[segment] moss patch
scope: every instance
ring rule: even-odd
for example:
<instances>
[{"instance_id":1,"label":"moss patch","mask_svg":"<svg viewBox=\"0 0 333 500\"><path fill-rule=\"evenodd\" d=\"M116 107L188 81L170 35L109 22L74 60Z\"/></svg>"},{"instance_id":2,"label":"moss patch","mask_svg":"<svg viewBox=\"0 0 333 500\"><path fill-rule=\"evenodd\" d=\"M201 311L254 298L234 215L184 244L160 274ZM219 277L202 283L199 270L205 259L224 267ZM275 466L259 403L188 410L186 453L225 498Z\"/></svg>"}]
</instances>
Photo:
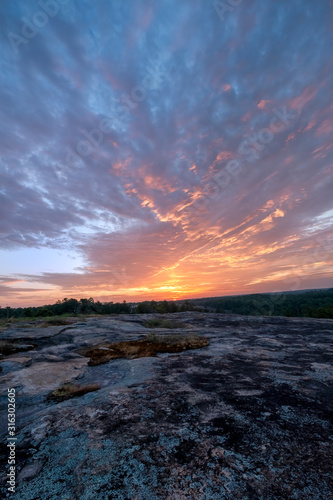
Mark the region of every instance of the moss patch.
<instances>
[{"instance_id":1,"label":"moss patch","mask_svg":"<svg viewBox=\"0 0 333 500\"><path fill-rule=\"evenodd\" d=\"M57 389L53 391L47 396L47 400L50 400L58 402L81 396L90 392L96 391L100 389L100 384L88 384L79 386L79 385L68 383L63 385Z\"/></svg>"},{"instance_id":2,"label":"moss patch","mask_svg":"<svg viewBox=\"0 0 333 500\"><path fill-rule=\"evenodd\" d=\"M184 336L182 335L150 335L140 340L128 341L99 345L81 349L77 352L82 355L90 358L89 366L93 366L108 362L113 359L122 358L130 359L155 356L159 353L176 353L184 350L201 348L209 345L209 341L204 337L193 335Z\"/></svg>"}]
</instances>

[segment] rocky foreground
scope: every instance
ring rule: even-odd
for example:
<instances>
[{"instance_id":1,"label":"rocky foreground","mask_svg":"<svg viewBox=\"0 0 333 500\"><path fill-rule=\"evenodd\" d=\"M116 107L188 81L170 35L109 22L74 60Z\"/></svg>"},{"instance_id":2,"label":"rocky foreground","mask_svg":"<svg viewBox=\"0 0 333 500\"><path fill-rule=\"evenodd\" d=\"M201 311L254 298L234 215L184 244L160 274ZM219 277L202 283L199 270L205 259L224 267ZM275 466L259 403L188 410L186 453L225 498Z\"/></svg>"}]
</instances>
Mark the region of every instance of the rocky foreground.
<instances>
[{"instance_id":1,"label":"rocky foreground","mask_svg":"<svg viewBox=\"0 0 333 500\"><path fill-rule=\"evenodd\" d=\"M73 320L64 325L50 326L37 324L13 325L0 333L1 440L3 444L2 495L22 500L57 499L69 500L118 499L154 500L161 499L333 499L332 470L332 344L333 320L297 319L253 317L207 313L184 312L170 315L126 315ZM198 335L208 340L195 348L185 347L177 352L152 352L140 357L110 355L113 342L122 348L127 341L142 341L150 331L143 323L152 317L178 322L182 325L172 330L155 328L156 335ZM16 493L8 492L6 480L8 454L7 439L7 388L16 388ZM99 365L88 355L97 349L105 350Z\"/></svg>"}]
</instances>

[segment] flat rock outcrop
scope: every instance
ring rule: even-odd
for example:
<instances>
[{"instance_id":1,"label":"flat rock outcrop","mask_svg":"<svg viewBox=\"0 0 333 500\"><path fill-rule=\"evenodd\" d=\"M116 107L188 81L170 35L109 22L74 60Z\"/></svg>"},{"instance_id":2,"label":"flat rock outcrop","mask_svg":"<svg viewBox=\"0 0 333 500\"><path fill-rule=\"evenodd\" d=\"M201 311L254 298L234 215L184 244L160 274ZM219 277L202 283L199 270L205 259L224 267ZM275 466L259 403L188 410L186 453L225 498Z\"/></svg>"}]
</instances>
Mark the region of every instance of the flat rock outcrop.
<instances>
[{"instance_id":1,"label":"flat rock outcrop","mask_svg":"<svg viewBox=\"0 0 333 500\"><path fill-rule=\"evenodd\" d=\"M7 349L0 358L1 415L7 414L7 388L16 387L16 496L22 500L60 498L64 500L121 499L151 500L166 499L220 500L224 499L333 499L333 488L331 476L333 383L332 344L333 321L302 318L254 317L208 313L185 312L166 315L125 315L89 318L69 325L38 328L31 324L18 328L15 324L0 334L0 344L16 346L13 352ZM87 354L94 347L130 342L139 346L152 330L158 337L162 335L200 336L208 340L196 349L183 349L179 352L155 352L153 356L135 357L110 357L101 364L90 366ZM144 325L151 318L174 321L183 326L169 331L164 328L147 329ZM65 387L78 391L69 398L52 398L49 394ZM0 428L2 443L7 444L7 420L2 418ZM6 467L9 451L4 445L1 459ZM2 497L7 497L6 477L3 473Z\"/></svg>"}]
</instances>

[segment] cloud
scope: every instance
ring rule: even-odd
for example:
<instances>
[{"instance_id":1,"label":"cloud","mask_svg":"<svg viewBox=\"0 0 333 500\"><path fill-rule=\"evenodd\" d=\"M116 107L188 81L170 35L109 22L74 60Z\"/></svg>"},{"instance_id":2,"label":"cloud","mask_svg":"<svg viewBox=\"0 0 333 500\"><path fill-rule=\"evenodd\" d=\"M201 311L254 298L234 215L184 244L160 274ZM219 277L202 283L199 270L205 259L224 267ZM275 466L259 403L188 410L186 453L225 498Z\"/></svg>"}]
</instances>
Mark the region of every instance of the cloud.
<instances>
[{"instance_id":1,"label":"cloud","mask_svg":"<svg viewBox=\"0 0 333 500\"><path fill-rule=\"evenodd\" d=\"M264 286L285 280L309 238L313 249L323 229L309 235L308 229L320 215L331 208L330 181L331 150L330 91L332 80L330 2L265 2L261 0L237 6L222 22L210 2L189 3L138 1L130 5L120 1L91 3L87 1L72 0L14 52L7 33L22 34L22 16L32 20L37 8L34 1L1 2L0 11L4 23L1 91L3 136L1 150L0 209L3 216L0 231L0 248L68 248L78 251L84 263L78 273L35 273L26 261L26 283L49 285L57 293L134 297L150 294L173 296L239 292ZM9 274L2 293L20 302L25 292L14 289L15 274ZM244 141L255 154L254 162L240 148ZM282 117L272 134L271 124L278 114ZM231 168L233 160L240 163L237 171ZM28 291L26 297L44 300ZM285 112L294 115L286 123ZM322 284L328 283L324 271Z\"/></svg>"}]
</instances>

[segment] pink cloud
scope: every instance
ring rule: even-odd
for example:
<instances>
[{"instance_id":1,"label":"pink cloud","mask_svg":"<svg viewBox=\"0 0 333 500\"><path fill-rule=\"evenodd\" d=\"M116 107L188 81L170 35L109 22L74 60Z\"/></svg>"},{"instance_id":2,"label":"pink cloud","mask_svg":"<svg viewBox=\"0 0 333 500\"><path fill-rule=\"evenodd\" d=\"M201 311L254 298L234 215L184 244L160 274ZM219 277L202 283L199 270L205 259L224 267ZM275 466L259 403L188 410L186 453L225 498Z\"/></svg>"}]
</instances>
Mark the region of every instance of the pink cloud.
<instances>
[{"instance_id":1,"label":"pink cloud","mask_svg":"<svg viewBox=\"0 0 333 500\"><path fill-rule=\"evenodd\" d=\"M300 95L291 100L290 104L290 108L295 109L299 112L301 112L302 108L317 94L318 90L317 88L312 88L309 86L305 88L305 89Z\"/></svg>"},{"instance_id":2,"label":"pink cloud","mask_svg":"<svg viewBox=\"0 0 333 500\"><path fill-rule=\"evenodd\" d=\"M313 120L311 121L310 121L306 128L305 127L304 132L311 130L316 124L317 123Z\"/></svg>"},{"instance_id":3,"label":"pink cloud","mask_svg":"<svg viewBox=\"0 0 333 500\"><path fill-rule=\"evenodd\" d=\"M295 139L296 134L294 133L290 133L288 136L287 141L286 139L286 143L287 143Z\"/></svg>"},{"instance_id":4,"label":"pink cloud","mask_svg":"<svg viewBox=\"0 0 333 500\"><path fill-rule=\"evenodd\" d=\"M331 134L333 131L333 121L330 119L326 119L317 129L315 135L318 136L329 134Z\"/></svg>"},{"instance_id":5,"label":"pink cloud","mask_svg":"<svg viewBox=\"0 0 333 500\"><path fill-rule=\"evenodd\" d=\"M246 114L242 116L241 120L245 122L249 120L251 116L251 114L252 113L248 112Z\"/></svg>"}]
</instances>

